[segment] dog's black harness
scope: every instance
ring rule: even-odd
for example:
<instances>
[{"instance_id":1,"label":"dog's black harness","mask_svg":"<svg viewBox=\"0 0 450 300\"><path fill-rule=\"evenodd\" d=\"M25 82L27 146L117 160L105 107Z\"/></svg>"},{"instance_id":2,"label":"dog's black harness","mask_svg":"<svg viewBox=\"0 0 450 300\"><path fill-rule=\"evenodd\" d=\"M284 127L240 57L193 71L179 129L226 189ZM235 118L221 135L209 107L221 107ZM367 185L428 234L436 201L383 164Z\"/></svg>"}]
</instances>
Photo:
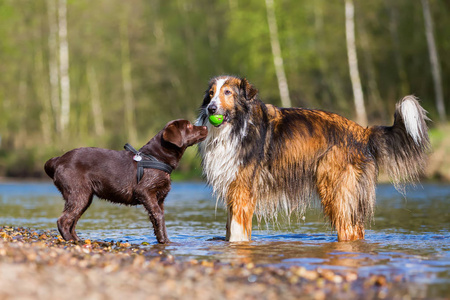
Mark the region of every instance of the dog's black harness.
<instances>
[{"instance_id":1,"label":"dog's black harness","mask_svg":"<svg viewBox=\"0 0 450 300\"><path fill-rule=\"evenodd\" d=\"M136 155L132 158L137 162L137 181L139 184L139 182L143 176L144 168L150 168L160 170L165 172L169 174L173 171L173 168L169 165L160 161L152 155L144 154L138 151L129 144L127 142L124 147L126 150L130 151ZM141 159L146 159L144 160Z\"/></svg>"}]
</instances>

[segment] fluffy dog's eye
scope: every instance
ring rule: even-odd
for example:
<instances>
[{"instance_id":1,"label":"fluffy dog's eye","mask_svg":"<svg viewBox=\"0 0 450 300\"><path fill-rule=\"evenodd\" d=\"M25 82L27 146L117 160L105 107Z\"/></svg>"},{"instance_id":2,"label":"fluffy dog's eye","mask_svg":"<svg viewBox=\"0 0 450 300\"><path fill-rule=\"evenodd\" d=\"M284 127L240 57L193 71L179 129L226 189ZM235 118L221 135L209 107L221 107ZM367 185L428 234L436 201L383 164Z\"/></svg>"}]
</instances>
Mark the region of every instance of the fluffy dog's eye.
<instances>
[{"instance_id":1,"label":"fluffy dog's eye","mask_svg":"<svg viewBox=\"0 0 450 300\"><path fill-rule=\"evenodd\" d=\"M224 93L226 96L230 96L232 94L230 90L225 90Z\"/></svg>"},{"instance_id":2,"label":"fluffy dog's eye","mask_svg":"<svg viewBox=\"0 0 450 300\"><path fill-rule=\"evenodd\" d=\"M209 93L210 98L212 98L214 93L213 93L212 89Z\"/></svg>"}]
</instances>

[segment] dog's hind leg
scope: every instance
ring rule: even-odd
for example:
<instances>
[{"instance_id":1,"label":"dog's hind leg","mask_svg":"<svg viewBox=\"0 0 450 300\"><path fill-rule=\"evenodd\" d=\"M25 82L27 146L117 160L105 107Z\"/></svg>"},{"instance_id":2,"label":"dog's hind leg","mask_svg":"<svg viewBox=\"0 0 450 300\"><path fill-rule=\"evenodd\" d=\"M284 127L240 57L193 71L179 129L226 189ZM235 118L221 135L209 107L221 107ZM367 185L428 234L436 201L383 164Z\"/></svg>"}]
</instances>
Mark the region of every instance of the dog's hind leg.
<instances>
[{"instance_id":1,"label":"dog's hind leg","mask_svg":"<svg viewBox=\"0 0 450 300\"><path fill-rule=\"evenodd\" d=\"M317 179L318 194L320 196L325 215L328 217L332 225L337 231L338 237L338 241L350 241L360 239L364 239L365 233L364 226L366 222L372 215L375 198L376 168L375 163L369 159L369 160L355 158L352 163L342 159L341 153L335 151L323 160L318 168Z\"/></svg>"},{"instance_id":2,"label":"dog's hind leg","mask_svg":"<svg viewBox=\"0 0 450 300\"><path fill-rule=\"evenodd\" d=\"M88 208L92 202L93 194L86 192L84 193L67 193L63 194L64 199L66 200L63 212L57 222L58 229L60 233L65 240L72 240L76 241L80 240L76 233L75 228L78 221L82 215Z\"/></svg>"}]
</instances>

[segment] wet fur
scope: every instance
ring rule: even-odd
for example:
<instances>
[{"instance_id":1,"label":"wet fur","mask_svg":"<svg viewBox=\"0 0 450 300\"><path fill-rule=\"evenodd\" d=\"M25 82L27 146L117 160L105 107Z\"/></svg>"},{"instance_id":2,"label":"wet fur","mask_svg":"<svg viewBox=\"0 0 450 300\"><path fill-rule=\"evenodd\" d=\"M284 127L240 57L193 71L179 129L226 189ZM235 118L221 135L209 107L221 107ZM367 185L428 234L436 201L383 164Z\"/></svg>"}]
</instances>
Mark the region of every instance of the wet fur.
<instances>
[{"instance_id":1,"label":"wet fur","mask_svg":"<svg viewBox=\"0 0 450 300\"><path fill-rule=\"evenodd\" d=\"M133 159L134 153L125 150L119 151L97 148L79 148L70 151L59 157L53 158L47 161L44 168L49 177L53 179L55 185L61 193L66 202L63 213L57 222L58 229L65 240L79 240L75 230L77 222L90 205L94 195L114 203L129 205L143 205L147 211L154 228L155 235L159 243L165 243L169 242L164 219L164 201L171 187L170 174L159 170L146 168L141 181L137 184L137 164ZM207 134L207 129L203 127L192 126L188 120L176 120L170 122L153 138L138 151L144 154L150 154L175 169L186 148L204 139Z\"/></svg>"},{"instance_id":2,"label":"wet fur","mask_svg":"<svg viewBox=\"0 0 450 300\"><path fill-rule=\"evenodd\" d=\"M365 128L339 115L323 111L299 108L281 108L261 102L257 97L257 91L247 80L231 76L222 76L211 80L203 101L197 123L209 127L209 135L199 146L205 176L218 198L226 203L228 212L227 239L232 241L249 240L251 236L252 218L254 213L261 218L273 218L281 211L287 214L302 213L307 205L316 197L320 199L324 212L337 232L339 241L364 239L364 226L373 216L375 197L375 187L380 167L385 169L397 186L402 183L418 180L426 164L426 152L429 147L426 123L426 113L413 95L403 98L397 105L393 126L376 126ZM227 122L215 128L207 121L212 101L218 108L217 113L225 115ZM216 90L219 79L221 92ZM223 95L226 89L231 96Z\"/></svg>"}]
</instances>

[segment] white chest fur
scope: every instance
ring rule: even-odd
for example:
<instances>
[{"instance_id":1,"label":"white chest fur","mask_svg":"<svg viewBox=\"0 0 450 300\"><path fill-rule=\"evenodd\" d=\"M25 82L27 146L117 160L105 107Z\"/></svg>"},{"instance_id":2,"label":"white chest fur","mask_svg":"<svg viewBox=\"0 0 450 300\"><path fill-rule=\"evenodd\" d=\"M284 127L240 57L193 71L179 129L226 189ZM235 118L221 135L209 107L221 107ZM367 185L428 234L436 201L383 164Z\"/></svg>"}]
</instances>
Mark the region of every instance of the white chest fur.
<instances>
[{"instance_id":1,"label":"white chest fur","mask_svg":"<svg viewBox=\"0 0 450 300\"><path fill-rule=\"evenodd\" d=\"M203 172L206 177L208 183L212 186L214 194L219 198L217 199L225 200L229 185L236 179L236 174L239 168L240 162L237 157L238 141L232 138L231 131L231 127L229 124L225 124L218 128L214 127L209 123L205 125L208 126L209 133L205 141L201 142L198 147L202 158Z\"/></svg>"}]
</instances>

